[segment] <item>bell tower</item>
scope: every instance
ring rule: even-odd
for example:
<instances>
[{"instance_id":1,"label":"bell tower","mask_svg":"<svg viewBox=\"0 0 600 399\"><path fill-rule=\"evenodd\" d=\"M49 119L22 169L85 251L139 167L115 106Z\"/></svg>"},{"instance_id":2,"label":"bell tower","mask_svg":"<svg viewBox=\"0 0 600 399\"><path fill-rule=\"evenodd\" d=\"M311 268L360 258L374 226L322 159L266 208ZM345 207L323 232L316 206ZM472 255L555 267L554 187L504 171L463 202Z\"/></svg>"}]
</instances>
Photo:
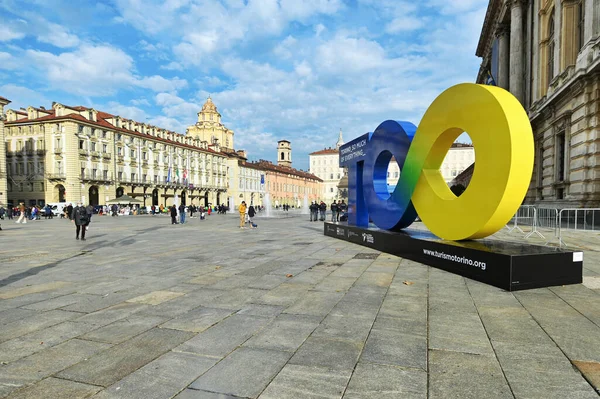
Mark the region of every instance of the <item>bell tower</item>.
<instances>
[{"instance_id":1,"label":"bell tower","mask_svg":"<svg viewBox=\"0 0 600 399\"><path fill-rule=\"evenodd\" d=\"M281 166L292 167L291 150L291 143L285 139L278 141L277 164Z\"/></svg>"}]
</instances>

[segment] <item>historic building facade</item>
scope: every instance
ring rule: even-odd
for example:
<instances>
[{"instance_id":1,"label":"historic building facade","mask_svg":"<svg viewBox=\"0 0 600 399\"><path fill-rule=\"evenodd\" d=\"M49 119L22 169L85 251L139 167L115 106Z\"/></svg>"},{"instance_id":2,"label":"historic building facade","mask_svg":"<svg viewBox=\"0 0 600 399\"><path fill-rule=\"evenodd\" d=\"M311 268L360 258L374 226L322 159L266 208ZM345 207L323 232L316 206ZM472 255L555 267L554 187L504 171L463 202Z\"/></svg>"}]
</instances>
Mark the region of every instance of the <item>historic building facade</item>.
<instances>
[{"instance_id":1,"label":"historic building facade","mask_svg":"<svg viewBox=\"0 0 600 399\"><path fill-rule=\"evenodd\" d=\"M182 203L215 204L226 201L227 179L227 155L221 151L218 142L212 145L198 137L178 134L161 128L126 119L90 108L79 106L75 107L54 103L50 109L29 107L25 110L8 110L7 115L5 140L7 153L9 203L24 202L29 205L51 202L82 202L94 205L103 204L108 200L126 194L143 201L144 205L171 205L176 194Z\"/></svg>"},{"instance_id":2,"label":"historic building facade","mask_svg":"<svg viewBox=\"0 0 600 399\"><path fill-rule=\"evenodd\" d=\"M328 148L318 151L309 154L309 169L311 173L319 177L323 182L321 186L320 198L328 204L335 200L341 199L338 190L338 185L345 171L339 165L339 147L344 144L341 128L335 148Z\"/></svg>"},{"instance_id":3,"label":"historic building facade","mask_svg":"<svg viewBox=\"0 0 600 399\"><path fill-rule=\"evenodd\" d=\"M4 123L6 116L4 113L4 107L10 103L10 101L4 97L0 97L0 207L7 207L8 203L8 190L7 179L5 137L4 127Z\"/></svg>"},{"instance_id":4,"label":"historic building facade","mask_svg":"<svg viewBox=\"0 0 600 399\"><path fill-rule=\"evenodd\" d=\"M246 151L239 150L234 153L228 153L228 169L229 183L227 192L228 198L228 205L232 210L235 209L244 201L248 204L259 205L263 205L263 200L265 192L264 172L257 168L254 164L246 162L247 158Z\"/></svg>"},{"instance_id":5,"label":"historic building facade","mask_svg":"<svg viewBox=\"0 0 600 399\"><path fill-rule=\"evenodd\" d=\"M209 95L201 110L197 115L198 119L197 124L187 127L186 135L197 138L201 141L207 142L211 145L219 145L223 150L233 151L234 147L234 132L223 125L221 121L221 115Z\"/></svg>"},{"instance_id":6,"label":"historic building facade","mask_svg":"<svg viewBox=\"0 0 600 399\"><path fill-rule=\"evenodd\" d=\"M497 85L508 90L519 99L528 113L532 125L535 142L535 160L534 173L526 201L544 206L559 207L600 207L600 0L490 0L476 54L483 59L477 79L477 83L490 83L489 74Z\"/></svg>"}]
</instances>

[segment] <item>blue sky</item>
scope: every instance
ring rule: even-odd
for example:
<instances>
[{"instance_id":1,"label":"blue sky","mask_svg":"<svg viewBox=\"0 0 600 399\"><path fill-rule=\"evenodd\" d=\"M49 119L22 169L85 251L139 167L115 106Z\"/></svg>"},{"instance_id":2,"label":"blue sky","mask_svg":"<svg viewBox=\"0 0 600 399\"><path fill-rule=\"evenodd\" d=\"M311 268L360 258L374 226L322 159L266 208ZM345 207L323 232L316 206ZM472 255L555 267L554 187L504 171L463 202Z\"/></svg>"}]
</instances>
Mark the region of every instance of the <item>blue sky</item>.
<instances>
[{"instance_id":1,"label":"blue sky","mask_svg":"<svg viewBox=\"0 0 600 399\"><path fill-rule=\"evenodd\" d=\"M88 0L0 0L0 95L14 101L9 107L48 106L54 101L70 105L84 105L183 133L197 118L196 114L209 94L221 112L224 124L235 131L235 148L248 150L250 159L276 160L276 140L285 139L292 141L294 167L308 169L308 152L335 145L340 127L346 141L372 130L385 119L407 120L417 124L429 104L442 91L453 84L474 81L481 61L474 55L487 5L487 0L180 0L110 0L102 3Z\"/></svg>"}]
</instances>

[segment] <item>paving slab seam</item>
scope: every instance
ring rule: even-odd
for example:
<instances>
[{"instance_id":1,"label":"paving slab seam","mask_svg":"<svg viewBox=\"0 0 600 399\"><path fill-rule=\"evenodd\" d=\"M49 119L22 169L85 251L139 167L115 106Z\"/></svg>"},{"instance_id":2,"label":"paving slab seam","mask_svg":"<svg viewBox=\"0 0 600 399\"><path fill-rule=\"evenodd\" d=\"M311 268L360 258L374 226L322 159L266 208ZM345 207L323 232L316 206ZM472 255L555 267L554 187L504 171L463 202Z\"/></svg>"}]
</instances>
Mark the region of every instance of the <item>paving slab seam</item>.
<instances>
[{"instance_id":1,"label":"paving slab seam","mask_svg":"<svg viewBox=\"0 0 600 399\"><path fill-rule=\"evenodd\" d=\"M477 313L479 320L482 325L493 352L494 353L494 357L499 366L502 373L504 379L508 387L513 398L516 398L513 388L510 383L506 375L506 373L502 364L499 360L497 353L485 324L482 318L476 303L472 295L470 288L466 282L466 278L463 277L462 280L466 288L470 298Z\"/></svg>"},{"instance_id":2,"label":"paving slab seam","mask_svg":"<svg viewBox=\"0 0 600 399\"><path fill-rule=\"evenodd\" d=\"M592 323L600 328L600 324L599 324L591 319L589 317L582 313L576 308L550 288L548 290L551 292L562 301L565 303L576 312ZM588 288L588 290L593 291L595 290L592 290ZM600 295L600 293L597 293L597 295Z\"/></svg>"},{"instance_id":3,"label":"paving slab seam","mask_svg":"<svg viewBox=\"0 0 600 399\"><path fill-rule=\"evenodd\" d=\"M549 338L563 355L570 363L572 366L579 374L590 386L600 397L600 392L595 388L591 381L588 380L578 367L574 365L572 359L570 359L566 353L558 344L555 340L544 328L540 323L534 316L522 303L515 295L515 298L528 313L530 316L542 330ZM560 296L559 298L564 301Z\"/></svg>"}]
</instances>

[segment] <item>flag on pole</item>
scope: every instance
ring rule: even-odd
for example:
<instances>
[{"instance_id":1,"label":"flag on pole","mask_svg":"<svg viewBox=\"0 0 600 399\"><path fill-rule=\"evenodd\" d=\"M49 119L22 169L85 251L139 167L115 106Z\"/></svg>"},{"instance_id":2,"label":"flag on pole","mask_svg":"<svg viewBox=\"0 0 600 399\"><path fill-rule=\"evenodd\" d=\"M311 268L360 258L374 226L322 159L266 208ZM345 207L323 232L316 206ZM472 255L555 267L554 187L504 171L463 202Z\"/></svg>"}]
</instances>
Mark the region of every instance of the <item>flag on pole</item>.
<instances>
[{"instance_id":1,"label":"flag on pole","mask_svg":"<svg viewBox=\"0 0 600 399\"><path fill-rule=\"evenodd\" d=\"M486 85L491 85L496 86L496 83L490 70L488 69L486 72Z\"/></svg>"},{"instance_id":2,"label":"flag on pole","mask_svg":"<svg viewBox=\"0 0 600 399\"><path fill-rule=\"evenodd\" d=\"M177 165L176 170L176 176L178 182L179 180L180 175L179 173L179 169Z\"/></svg>"},{"instance_id":3,"label":"flag on pole","mask_svg":"<svg viewBox=\"0 0 600 399\"><path fill-rule=\"evenodd\" d=\"M168 172L167 178L166 182L168 183L171 182L171 167L169 167Z\"/></svg>"},{"instance_id":4,"label":"flag on pole","mask_svg":"<svg viewBox=\"0 0 600 399\"><path fill-rule=\"evenodd\" d=\"M183 178L184 180L187 179L187 175L188 175L187 169L184 169L183 174Z\"/></svg>"}]
</instances>

